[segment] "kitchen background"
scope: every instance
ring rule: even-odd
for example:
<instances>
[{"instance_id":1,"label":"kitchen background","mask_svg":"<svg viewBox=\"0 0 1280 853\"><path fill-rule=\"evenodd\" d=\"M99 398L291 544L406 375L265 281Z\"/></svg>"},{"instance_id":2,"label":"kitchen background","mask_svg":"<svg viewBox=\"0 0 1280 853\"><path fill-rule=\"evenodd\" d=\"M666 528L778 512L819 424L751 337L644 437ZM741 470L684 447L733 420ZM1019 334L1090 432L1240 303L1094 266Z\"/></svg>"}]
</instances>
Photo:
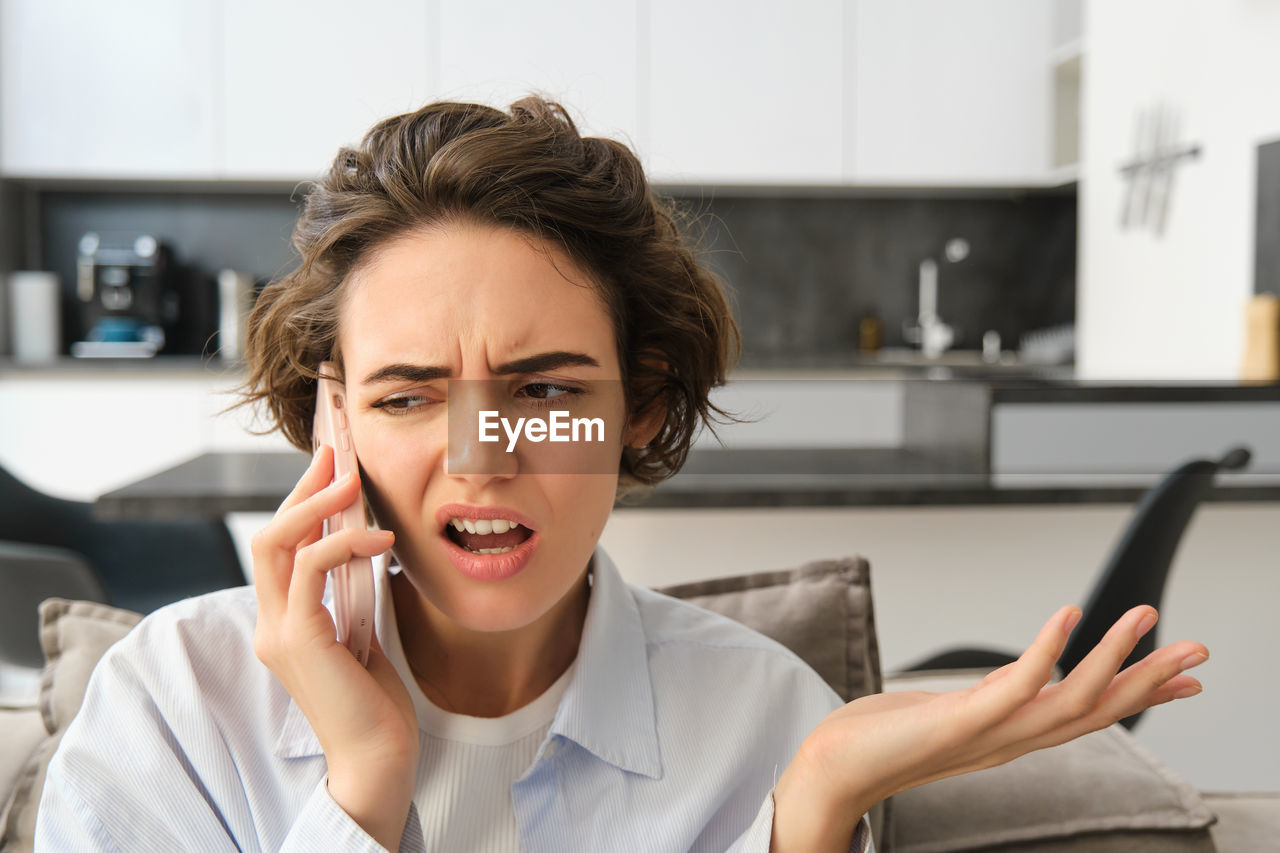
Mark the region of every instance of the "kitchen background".
<instances>
[{"instance_id":1,"label":"kitchen background","mask_svg":"<svg viewBox=\"0 0 1280 853\"><path fill-rule=\"evenodd\" d=\"M900 384L929 366L902 332L917 317L921 261L938 260L939 317L957 330L956 347L934 363L1001 374L1134 383L1233 383L1240 377L1248 298L1280 287L1280 113L1269 82L1280 78L1280 5L1246 0L1082 2L1055 0L813 0L798 3L551 0L534 4L445 0L366 0L358 17L341 1L203 0L90 4L61 0L3 0L0 4L0 271L43 270L57 276L62 357L36 364L12 357L20 316L0 323L0 465L49 493L84 501L207 450L284 449L279 437L250 435L246 413L220 414L242 374L236 362L164 356L138 361L65 357L85 332L76 295L80 238L89 231L123 245L146 233L162 240L208 289L223 268L266 280L293 264L287 238L307 181L376 119L444 96L506 104L532 87L564 99L588 130L631 141L659 185L698 215L700 243L734 290L746 339L741 376L800 382L839 380L854 400L845 440L855 446L899 444L907 427ZM1131 505L1095 505L840 508L616 512L603 539L634 582L655 584L797 564L803 559L855 552L871 557L886 668L948 645L1019 646L1061 602L1079 600L1128 517ZM1212 790L1280 790L1280 745L1271 723L1280 685L1264 678L1276 640L1271 603L1280 600L1280 502L1206 504L1186 537L1162 619L1163 636L1202 638L1214 652L1202 698L1147 718L1137 736L1195 785ZM1037 361L1017 352L1029 333L1050 329L1074 348ZM1000 333L1002 363L986 364L978 353L987 330ZM242 544L265 517L242 513L229 520ZM954 237L968 242L967 256L948 262L943 250ZM753 542L727 565L720 542ZM880 351L870 353L865 329L878 328Z\"/></svg>"},{"instance_id":2,"label":"kitchen background","mask_svg":"<svg viewBox=\"0 0 1280 853\"><path fill-rule=\"evenodd\" d=\"M874 317L882 346L904 347L903 326L916 320L918 263L928 257L940 258L945 243L957 236L972 247L966 260L941 266L938 311L957 331L956 349L979 350L983 333L994 329L1012 350L1025 332L1072 323L1075 307L1076 206L1074 192L1002 192L999 197L820 198L792 195L717 194L713 187L700 196L681 195L677 201L689 215L688 234L733 290L745 339L743 368L834 367L864 363L862 321ZM98 233L104 240L126 244L147 233L174 247L181 263L193 266L211 290L218 270L231 267L263 282L293 267L289 236L301 203L290 192L124 192L118 189L88 191L40 187L16 192L29 210L23 267L54 271L62 286L62 352L86 335L76 296L78 244L85 233Z\"/></svg>"}]
</instances>

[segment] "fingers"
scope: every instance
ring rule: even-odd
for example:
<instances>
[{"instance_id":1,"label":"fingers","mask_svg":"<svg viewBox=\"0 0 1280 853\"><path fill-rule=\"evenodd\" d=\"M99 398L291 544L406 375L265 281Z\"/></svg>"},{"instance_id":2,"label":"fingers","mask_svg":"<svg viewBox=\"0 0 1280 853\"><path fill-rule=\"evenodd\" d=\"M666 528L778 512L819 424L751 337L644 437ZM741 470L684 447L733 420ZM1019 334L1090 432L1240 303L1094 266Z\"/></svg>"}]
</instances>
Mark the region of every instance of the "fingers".
<instances>
[{"instance_id":1,"label":"fingers","mask_svg":"<svg viewBox=\"0 0 1280 853\"><path fill-rule=\"evenodd\" d=\"M1152 693L1145 707L1151 707L1178 699L1191 698L1203 691L1203 684L1191 675L1179 674ZM1146 708L1138 708L1131 713L1136 713ZM1131 714L1123 714L1120 719L1127 716Z\"/></svg>"},{"instance_id":2,"label":"fingers","mask_svg":"<svg viewBox=\"0 0 1280 853\"><path fill-rule=\"evenodd\" d=\"M1202 644L1184 641L1163 647L1113 677L1091 708L1075 716L1063 717L1061 708L1053 704L1073 701L1065 692L1066 681L1045 689L1043 700L1028 706L1017 721L1007 728L1004 745L995 740L987 745L989 753L981 762L955 771L962 772L1003 763L1031 751L1055 746L1110 725L1153 706L1196 695L1204 688L1199 681L1184 672L1208 660L1208 651ZM1124 626L1127 620L1123 617L1116 625ZM1050 724L1055 717L1063 721L1055 725Z\"/></svg>"},{"instance_id":3,"label":"fingers","mask_svg":"<svg viewBox=\"0 0 1280 853\"><path fill-rule=\"evenodd\" d=\"M1202 686L1197 680L1182 673L1201 664L1208 659L1208 650L1200 643L1182 641L1159 649L1115 676L1088 718L1080 722L1095 728L1103 727L1154 705L1180 698L1188 698L1200 689L1185 695L1186 688Z\"/></svg>"},{"instance_id":4,"label":"fingers","mask_svg":"<svg viewBox=\"0 0 1280 853\"><path fill-rule=\"evenodd\" d=\"M1107 632L1102 639L1061 682L1045 689L1040 704L1028 712L1011 733L1017 740L1034 738L1040 734L1096 713L1103 694L1111 687L1121 667L1141 637L1153 628L1158 618L1156 610L1145 604L1127 611Z\"/></svg>"},{"instance_id":5,"label":"fingers","mask_svg":"<svg viewBox=\"0 0 1280 853\"><path fill-rule=\"evenodd\" d=\"M294 488L277 509L277 514L297 504L330 483L334 472L333 461L334 453L333 448L327 445L321 445L315 452L306 470Z\"/></svg>"},{"instance_id":6,"label":"fingers","mask_svg":"<svg viewBox=\"0 0 1280 853\"><path fill-rule=\"evenodd\" d=\"M332 449L322 446L296 486L271 521L253 537L251 549L254 562L254 578L260 612L270 617L282 612L287 603L295 556L299 549L308 547L320 538L324 519L339 512L359 498L359 479L354 473L330 485L333 468Z\"/></svg>"},{"instance_id":7,"label":"fingers","mask_svg":"<svg viewBox=\"0 0 1280 853\"><path fill-rule=\"evenodd\" d=\"M1064 691L1072 696L1082 708L1091 708L1101 694L1109 685L1140 639L1154 627L1158 619L1157 611L1148 605L1139 605L1126 612L1107 632L1099 643L1089 652L1063 681Z\"/></svg>"},{"instance_id":8,"label":"fingers","mask_svg":"<svg viewBox=\"0 0 1280 853\"><path fill-rule=\"evenodd\" d=\"M966 703L974 710L970 720L974 727L965 736L973 736L1008 718L1037 697L1044 686L1052 677L1054 665L1064 649L1070 631L1080 619L1081 611L1075 607L1063 607L1046 622L1032 644L1018 660L990 674L974 687L962 692L967 694Z\"/></svg>"},{"instance_id":9,"label":"fingers","mask_svg":"<svg viewBox=\"0 0 1280 853\"><path fill-rule=\"evenodd\" d=\"M1103 638L1061 683L1051 688L1056 726L1069 726L1075 729L1094 730L1149 707L1151 697L1180 672L1207 659L1207 649L1196 643L1175 644L1158 650L1122 672L1118 672L1141 638L1153 628L1159 616L1153 607L1142 605L1130 610L1116 622ZM1082 723L1078 726L1070 726L1077 719Z\"/></svg>"},{"instance_id":10,"label":"fingers","mask_svg":"<svg viewBox=\"0 0 1280 853\"><path fill-rule=\"evenodd\" d=\"M1015 663L1010 663L988 672L980 682L978 686L995 682L1009 673L1015 665Z\"/></svg>"},{"instance_id":11,"label":"fingers","mask_svg":"<svg viewBox=\"0 0 1280 853\"><path fill-rule=\"evenodd\" d=\"M1108 631L1101 640L1062 681L1040 690L1036 698L1008 720L1004 735L1010 743L1031 742L1054 730L1075 730L1077 721L1094 717L1104 710L1118 709L1138 701L1136 696L1142 686L1138 679L1153 673L1150 667L1132 667L1133 673L1117 678L1118 671L1141 637L1153 628L1159 615L1153 607L1142 605L1127 611ZM1159 683L1149 686L1153 690L1177 672L1167 672ZM1093 724L1084 726L1084 731L1102 726ZM1130 690L1116 693L1127 684Z\"/></svg>"},{"instance_id":12,"label":"fingers","mask_svg":"<svg viewBox=\"0 0 1280 853\"><path fill-rule=\"evenodd\" d=\"M305 540L318 538L317 529L328 518L340 512L358 499L360 491L358 474L352 472L318 491L286 510L279 511L271 524L273 530L272 543L291 553Z\"/></svg>"},{"instance_id":13,"label":"fingers","mask_svg":"<svg viewBox=\"0 0 1280 853\"><path fill-rule=\"evenodd\" d=\"M302 548L297 554L288 590L288 601L290 610L302 610L322 599L328 572L356 557L372 557L384 553L394 544L394 535L391 531L346 529L332 534Z\"/></svg>"}]
</instances>

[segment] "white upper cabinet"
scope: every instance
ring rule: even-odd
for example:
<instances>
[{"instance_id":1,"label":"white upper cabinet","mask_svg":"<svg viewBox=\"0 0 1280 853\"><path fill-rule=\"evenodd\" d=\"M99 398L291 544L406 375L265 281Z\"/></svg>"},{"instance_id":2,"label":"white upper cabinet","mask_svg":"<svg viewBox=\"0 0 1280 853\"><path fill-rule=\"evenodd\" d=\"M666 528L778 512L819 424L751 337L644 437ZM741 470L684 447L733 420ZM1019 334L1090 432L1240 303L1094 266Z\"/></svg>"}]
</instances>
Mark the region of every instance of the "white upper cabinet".
<instances>
[{"instance_id":1,"label":"white upper cabinet","mask_svg":"<svg viewBox=\"0 0 1280 853\"><path fill-rule=\"evenodd\" d=\"M748 184L836 184L843 178L843 140L847 98L843 83L845 4L839 0L692 0L650 0L649 43L645 54L647 91L642 97L648 117L646 138L640 142L653 178L661 182Z\"/></svg>"},{"instance_id":2,"label":"white upper cabinet","mask_svg":"<svg viewBox=\"0 0 1280 853\"><path fill-rule=\"evenodd\" d=\"M77 0L4 0L0 5L0 171L11 176L179 178L207 177L214 157L215 121L213 98L213 0L115 0L106 3Z\"/></svg>"},{"instance_id":3,"label":"white upper cabinet","mask_svg":"<svg viewBox=\"0 0 1280 853\"><path fill-rule=\"evenodd\" d=\"M656 183L717 185L1014 186L1052 183L1054 118L1054 29L1064 0L569 0L365 0L356 7L347 0L0 0L0 175L36 177L283 180L314 179L329 166L340 145L356 143L375 121L442 97L505 106L533 90L564 102L584 132L620 138L638 151Z\"/></svg>"},{"instance_id":4,"label":"white upper cabinet","mask_svg":"<svg viewBox=\"0 0 1280 853\"><path fill-rule=\"evenodd\" d=\"M504 109L519 98L535 92L561 102L584 134L609 136L634 145L639 126L637 57L638 29L636 0L545 0L535 3L500 0L440 0L440 98L484 103Z\"/></svg>"},{"instance_id":5,"label":"white upper cabinet","mask_svg":"<svg viewBox=\"0 0 1280 853\"><path fill-rule=\"evenodd\" d=\"M1052 72L1050 58L1053 7L1050 0L857 0L853 4L849 98L856 107L850 144L850 183L870 185L1020 185L1045 183L1050 169Z\"/></svg>"},{"instance_id":6,"label":"white upper cabinet","mask_svg":"<svg viewBox=\"0 0 1280 853\"><path fill-rule=\"evenodd\" d=\"M419 108L436 95L437 22L428 4L419 0L363 0L358 5L342 0L219 0L221 15L217 53L219 60L217 103L219 115L219 152L215 169L218 177L241 179L295 179L315 177L328 168L341 145L355 144L378 119Z\"/></svg>"}]
</instances>

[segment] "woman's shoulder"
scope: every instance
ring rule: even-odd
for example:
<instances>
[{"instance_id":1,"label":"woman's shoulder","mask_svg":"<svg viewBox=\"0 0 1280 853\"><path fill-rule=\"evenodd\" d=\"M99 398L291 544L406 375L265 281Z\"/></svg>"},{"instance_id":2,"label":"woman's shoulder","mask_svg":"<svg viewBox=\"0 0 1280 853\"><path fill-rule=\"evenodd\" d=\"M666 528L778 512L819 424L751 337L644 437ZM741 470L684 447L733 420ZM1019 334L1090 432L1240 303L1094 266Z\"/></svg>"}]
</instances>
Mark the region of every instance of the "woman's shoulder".
<instances>
[{"instance_id":1,"label":"woman's shoulder","mask_svg":"<svg viewBox=\"0 0 1280 853\"><path fill-rule=\"evenodd\" d=\"M162 607L144 617L126 636L106 651L94 675L114 681L117 689L136 690L155 695L175 695L174 686L207 697L234 686L245 688L257 670L268 671L259 665L253 649L253 634L256 621L256 597L252 587L236 587L182 600Z\"/></svg>"},{"instance_id":2,"label":"woman's shoulder","mask_svg":"<svg viewBox=\"0 0 1280 853\"><path fill-rule=\"evenodd\" d=\"M148 653L193 655L203 658L216 649L215 657L223 658L228 650L247 644L251 648L257 608L255 590L248 585L216 591L180 600L164 606L145 616L120 644L123 648L143 646Z\"/></svg>"}]
</instances>

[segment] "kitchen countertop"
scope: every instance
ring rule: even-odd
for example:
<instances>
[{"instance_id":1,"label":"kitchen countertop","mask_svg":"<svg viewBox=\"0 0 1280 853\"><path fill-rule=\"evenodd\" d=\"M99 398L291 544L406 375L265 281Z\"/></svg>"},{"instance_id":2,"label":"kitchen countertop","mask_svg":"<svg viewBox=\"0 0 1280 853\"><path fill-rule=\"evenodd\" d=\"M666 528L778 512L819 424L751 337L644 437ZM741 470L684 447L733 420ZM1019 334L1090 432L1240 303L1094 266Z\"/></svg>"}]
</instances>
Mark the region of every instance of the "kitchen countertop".
<instances>
[{"instance_id":1,"label":"kitchen countertop","mask_svg":"<svg viewBox=\"0 0 1280 853\"><path fill-rule=\"evenodd\" d=\"M1166 403L1189 402L1280 402L1280 383L1217 381L1193 382L1184 381L1156 382L1089 381L1045 382L1003 381L997 378L989 382L992 403Z\"/></svg>"},{"instance_id":2,"label":"kitchen countertop","mask_svg":"<svg viewBox=\"0 0 1280 853\"><path fill-rule=\"evenodd\" d=\"M618 506L656 509L875 506L1008 505L1100 503L1133 503L1150 484L1100 481L1069 486L1001 485L984 472L981 456L964 452L932 452L901 448L805 449L692 450L685 470L646 494L627 497ZM203 454L170 469L101 496L95 504L95 515L106 518L151 518L199 515L219 516L234 512L273 512L304 471L309 458L300 452L228 452ZM1210 502L1280 501L1280 482L1218 486L1209 496Z\"/></svg>"}]
</instances>

